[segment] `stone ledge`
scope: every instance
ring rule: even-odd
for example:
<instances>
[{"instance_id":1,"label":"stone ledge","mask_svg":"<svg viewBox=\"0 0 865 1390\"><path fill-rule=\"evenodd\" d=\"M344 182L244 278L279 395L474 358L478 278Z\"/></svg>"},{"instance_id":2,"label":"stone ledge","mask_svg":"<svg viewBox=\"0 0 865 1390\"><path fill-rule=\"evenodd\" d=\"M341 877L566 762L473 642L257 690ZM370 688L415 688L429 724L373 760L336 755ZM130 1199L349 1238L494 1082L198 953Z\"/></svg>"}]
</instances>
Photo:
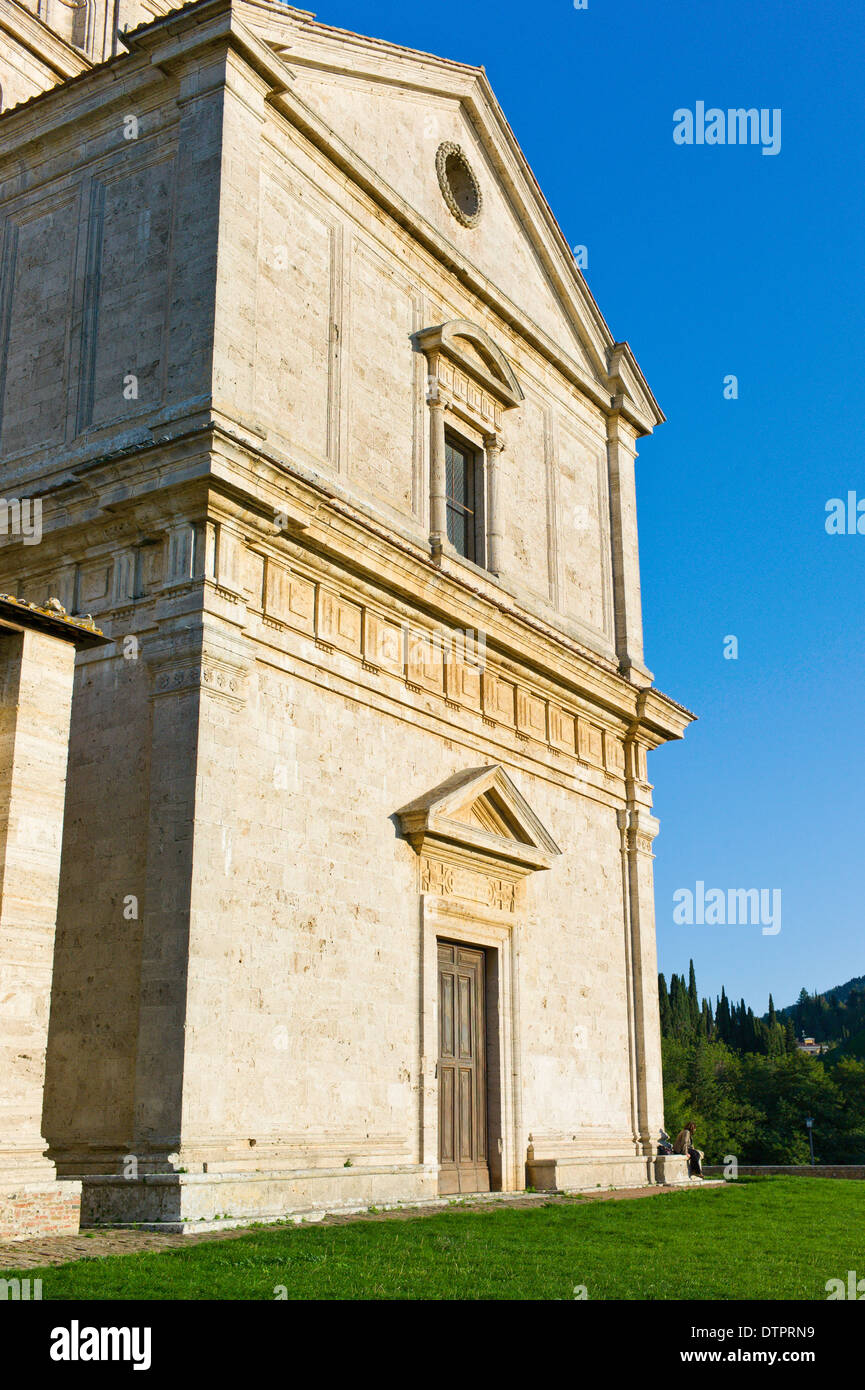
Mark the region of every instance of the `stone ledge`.
<instances>
[{"instance_id":1,"label":"stone ledge","mask_svg":"<svg viewBox=\"0 0 865 1390\"><path fill-rule=\"evenodd\" d=\"M387 1167L259 1171L245 1172L152 1174L129 1180L117 1175L96 1175L83 1178L82 1228L135 1225L145 1230L179 1233L227 1229L256 1222L277 1222L295 1218L311 1219L326 1212L357 1212L370 1207L421 1201L437 1196L437 1171L414 1165Z\"/></svg>"},{"instance_id":2,"label":"stone ledge","mask_svg":"<svg viewBox=\"0 0 865 1390\"><path fill-rule=\"evenodd\" d=\"M233 1229L251 1224L322 1219L325 1215L347 1215L366 1212L371 1205L385 1210L405 1206L429 1207L455 1200L438 1194L438 1169L409 1165L398 1167L371 1167L244 1172L151 1174L128 1180L119 1175L96 1175L83 1177L82 1229L137 1227L144 1231L182 1234ZM683 1156L633 1156L616 1159L537 1160L526 1168L527 1186L540 1194L554 1192L600 1194L598 1190L685 1189L706 1184L688 1178ZM533 1194L519 1191L462 1195L458 1200L495 1202L524 1199Z\"/></svg>"},{"instance_id":3,"label":"stone ledge","mask_svg":"<svg viewBox=\"0 0 865 1390\"><path fill-rule=\"evenodd\" d=\"M535 1159L526 1164L526 1183L539 1191L591 1191L599 1187L630 1188L656 1184L688 1186L687 1158L680 1155L633 1156L611 1157L600 1155L596 1157Z\"/></svg>"}]
</instances>

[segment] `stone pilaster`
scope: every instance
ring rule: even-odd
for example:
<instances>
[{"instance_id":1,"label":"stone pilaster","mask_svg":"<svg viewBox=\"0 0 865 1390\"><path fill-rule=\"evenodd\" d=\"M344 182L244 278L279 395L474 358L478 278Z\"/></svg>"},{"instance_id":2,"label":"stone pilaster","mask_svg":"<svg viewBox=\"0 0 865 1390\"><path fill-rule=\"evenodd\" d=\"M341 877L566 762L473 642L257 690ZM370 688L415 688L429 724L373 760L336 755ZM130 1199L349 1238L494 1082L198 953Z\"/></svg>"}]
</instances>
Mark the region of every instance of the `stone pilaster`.
<instances>
[{"instance_id":1,"label":"stone pilaster","mask_svg":"<svg viewBox=\"0 0 865 1390\"><path fill-rule=\"evenodd\" d=\"M205 1058L191 1062L203 1024L213 1016L213 981L196 973L220 924L220 907L214 900L215 864L225 861L225 836L231 834L236 795L233 766L219 755L224 744L233 753L236 735L230 717L243 711L248 663L232 628L205 614L163 631L149 649L152 672L152 734L150 772L150 821L143 917L143 936L135 1098L135 1129L131 1146L139 1174L174 1172L176 1154L184 1143L189 1121L199 1138L201 1129L189 1094L207 1090L212 1074Z\"/></svg>"},{"instance_id":2,"label":"stone pilaster","mask_svg":"<svg viewBox=\"0 0 865 1390\"><path fill-rule=\"evenodd\" d=\"M640 686L650 683L651 677L644 664L635 483L635 433L619 413L613 413L608 420L608 452L616 650L622 672Z\"/></svg>"},{"instance_id":3,"label":"stone pilaster","mask_svg":"<svg viewBox=\"0 0 865 1390\"><path fill-rule=\"evenodd\" d=\"M42 1103L57 910L68 742L75 657L73 642L43 631L5 631L0 637L0 967L5 998L0 1049L0 1236L36 1234L49 1229L77 1231L80 1184L58 1185L53 1163L43 1156L46 1144L42 1136Z\"/></svg>"},{"instance_id":4,"label":"stone pilaster","mask_svg":"<svg viewBox=\"0 0 865 1390\"><path fill-rule=\"evenodd\" d=\"M438 384L434 383L431 387L428 402L430 414L430 545L434 555L440 554L447 542L445 410L445 400Z\"/></svg>"},{"instance_id":5,"label":"stone pilaster","mask_svg":"<svg viewBox=\"0 0 865 1390\"><path fill-rule=\"evenodd\" d=\"M625 890L624 912L629 982L629 1029L631 1045L632 1109L635 1127L635 1139L642 1155L654 1154L663 1118L663 1102L655 927L652 843L660 824L646 809L633 806L618 813L622 842Z\"/></svg>"},{"instance_id":6,"label":"stone pilaster","mask_svg":"<svg viewBox=\"0 0 865 1390\"><path fill-rule=\"evenodd\" d=\"M506 446L502 434L494 433L485 437L485 442L487 465L487 499L488 568L494 575L499 575L502 567L503 549L503 526L499 492L500 456Z\"/></svg>"},{"instance_id":7,"label":"stone pilaster","mask_svg":"<svg viewBox=\"0 0 865 1390\"><path fill-rule=\"evenodd\" d=\"M179 1146L183 1088L190 901L193 856L199 726L202 678L202 629L200 620L173 629L168 625L147 649L152 678L152 701L147 865L142 913L142 951L134 1121L131 1149L139 1169L169 1169L168 1156ZM171 576L179 583L187 570L191 528L180 528L172 537Z\"/></svg>"}]
</instances>

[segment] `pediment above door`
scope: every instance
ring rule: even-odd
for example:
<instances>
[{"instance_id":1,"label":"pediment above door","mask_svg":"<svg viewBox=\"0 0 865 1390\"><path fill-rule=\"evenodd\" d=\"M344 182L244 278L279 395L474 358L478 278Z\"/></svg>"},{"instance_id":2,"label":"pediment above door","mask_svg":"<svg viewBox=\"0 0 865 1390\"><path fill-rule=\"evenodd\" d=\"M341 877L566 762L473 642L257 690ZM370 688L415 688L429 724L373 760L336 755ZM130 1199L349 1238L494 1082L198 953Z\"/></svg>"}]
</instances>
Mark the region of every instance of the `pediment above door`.
<instances>
[{"instance_id":1,"label":"pediment above door","mask_svg":"<svg viewBox=\"0 0 865 1390\"><path fill-rule=\"evenodd\" d=\"M500 765L489 765L456 774L404 807L397 813L403 833L419 854L433 854L462 860L487 861L489 866L507 866L510 877L519 878L537 870L549 868L561 851L540 820Z\"/></svg>"}]
</instances>

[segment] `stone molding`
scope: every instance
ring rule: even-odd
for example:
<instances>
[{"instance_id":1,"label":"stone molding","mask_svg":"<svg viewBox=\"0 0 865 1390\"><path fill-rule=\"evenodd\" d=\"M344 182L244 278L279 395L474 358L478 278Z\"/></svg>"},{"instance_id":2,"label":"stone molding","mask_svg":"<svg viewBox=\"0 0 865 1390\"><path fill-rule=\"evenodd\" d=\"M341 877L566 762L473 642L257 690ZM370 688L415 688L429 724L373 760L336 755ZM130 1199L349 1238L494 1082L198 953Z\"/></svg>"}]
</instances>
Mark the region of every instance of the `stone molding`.
<instances>
[{"instance_id":1,"label":"stone molding","mask_svg":"<svg viewBox=\"0 0 865 1390\"><path fill-rule=\"evenodd\" d=\"M224 701L234 708L239 709L245 705L247 694L247 668L239 663L232 662L223 657L206 656L198 659L187 656L180 656L176 658L163 658L153 664L153 697L181 694L193 690L199 690Z\"/></svg>"},{"instance_id":2,"label":"stone molding","mask_svg":"<svg viewBox=\"0 0 865 1390\"><path fill-rule=\"evenodd\" d=\"M490 1092L490 1159L496 1170L494 1185L505 1191L521 1190L525 1185L522 1157L524 1150L522 1126L522 1073L520 1049L519 969L519 914L425 893L421 897L423 991L418 1055L421 1159L435 1173L438 1166L438 1087L435 1062L438 1044L437 1013L438 980L437 949L440 937L484 949L495 966L497 993L495 1049L499 1058L499 1079Z\"/></svg>"},{"instance_id":3,"label":"stone molding","mask_svg":"<svg viewBox=\"0 0 865 1390\"><path fill-rule=\"evenodd\" d=\"M468 402L480 419L492 421L497 429L501 426L502 411L518 407L524 399L524 394L515 374L504 353L486 331L477 324L465 319L456 319L425 329L416 335L417 344L428 360L431 377L437 377L452 395Z\"/></svg>"}]
</instances>

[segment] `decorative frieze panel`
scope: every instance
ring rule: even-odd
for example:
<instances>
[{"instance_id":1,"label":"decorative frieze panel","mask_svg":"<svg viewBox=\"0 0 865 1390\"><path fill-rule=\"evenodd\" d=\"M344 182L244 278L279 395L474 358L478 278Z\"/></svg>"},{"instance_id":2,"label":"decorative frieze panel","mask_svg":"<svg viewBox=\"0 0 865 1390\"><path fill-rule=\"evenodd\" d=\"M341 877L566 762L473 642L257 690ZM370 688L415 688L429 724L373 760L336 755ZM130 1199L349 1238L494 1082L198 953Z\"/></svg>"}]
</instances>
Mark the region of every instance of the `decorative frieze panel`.
<instances>
[{"instance_id":1,"label":"decorative frieze panel","mask_svg":"<svg viewBox=\"0 0 865 1390\"><path fill-rule=\"evenodd\" d=\"M547 707L546 702L536 696L518 688L516 692L516 706L517 728L535 740L542 742L547 742L546 715Z\"/></svg>"},{"instance_id":2,"label":"decorative frieze panel","mask_svg":"<svg viewBox=\"0 0 865 1390\"><path fill-rule=\"evenodd\" d=\"M452 706L481 714L487 723L512 730L524 740L531 740L623 777L625 762L622 738L495 670L488 664L485 640L475 634L469 646L465 634L442 630L423 630L408 623L400 624L332 588L298 575L272 557L267 559L264 587L263 614L265 622L291 627L314 637L322 649L343 651L360 659L366 669L402 679L411 690L444 698ZM476 662L468 653L477 653Z\"/></svg>"},{"instance_id":3,"label":"decorative frieze panel","mask_svg":"<svg viewBox=\"0 0 865 1390\"><path fill-rule=\"evenodd\" d=\"M414 632L408 632L406 642L406 677L409 683L420 689L438 694L444 691L444 649L442 641L438 634L421 634Z\"/></svg>"},{"instance_id":4,"label":"decorative frieze panel","mask_svg":"<svg viewBox=\"0 0 865 1390\"><path fill-rule=\"evenodd\" d=\"M449 896L454 894L454 867L423 856L420 863L421 879L421 890L426 893L432 893L442 896Z\"/></svg>"},{"instance_id":5,"label":"decorative frieze panel","mask_svg":"<svg viewBox=\"0 0 865 1390\"><path fill-rule=\"evenodd\" d=\"M552 746L564 752L576 755L576 717L551 702L548 707L549 731L549 739Z\"/></svg>"},{"instance_id":6,"label":"decorative frieze panel","mask_svg":"<svg viewBox=\"0 0 865 1390\"><path fill-rule=\"evenodd\" d=\"M507 880L490 878L487 883L488 904L496 910L514 912L516 903L516 884Z\"/></svg>"},{"instance_id":7,"label":"decorative frieze panel","mask_svg":"<svg viewBox=\"0 0 865 1390\"><path fill-rule=\"evenodd\" d=\"M399 627L382 619L376 614L367 609L364 614L364 660L369 666L399 675L403 675L403 633Z\"/></svg>"},{"instance_id":8,"label":"decorative frieze panel","mask_svg":"<svg viewBox=\"0 0 865 1390\"><path fill-rule=\"evenodd\" d=\"M349 654L360 655L362 646L362 608L333 592L319 585L318 602L317 637L323 642Z\"/></svg>"},{"instance_id":9,"label":"decorative frieze panel","mask_svg":"<svg viewBox=\"0 0 865 1390\"><path fill-rule=\"evenodd\" d=\"M503 417L503 409L490 394L482 390L471 380L469 376L448 362L444 357L438 362L437 375L440 383L456 401L461 401L468 407L472 414L489 424L491 430L496 431L502 427Z\"/></svg>"},{"instance_id":10,"label":"decorative frieze panel","mask_svg":"<svg viewBox=\"0 0 865 1390\"><path fill-rule=\"evenodd\" d=\"M246 668L222 657L180 657L161 662L155 666L153 676L153 696L175 695L200 690L219 698L237 708L243 707L246 700Z\"/></svg>"},{"instance_id":11,"label":"decorative frieze panel","mask_svg":"<svg viewBox=\"0 0 865 1390\"><path fill-rule=\"evenodd\" d=\"M315 586L292 573L283 567L268 560L266 572L264 609L267 616L296 629L311 634L315 631Z\"/></svg>"},{"instance_id":12,"label":"decorative frieze panel","mask_svg":"<svg viewBox=\"0 0 865 1390\"><path fill-rule=\"evenodd\" d=\"M135 596L136 553L134 548L127 548L117 552L114 559L113 574L113 587L111 595L111 604L112 608L124 607L133 601Z\"/></svg>"},{"instance_id":13,"label":"decorative frieze panel","mask_svg":"<svg viewBox=\"0 0 865 1390\"><path fill-rule=\"evenodd\" d=\"M445 669L447 693L447 698L455 704L480 712L482 707L482 672L479 666L468 664L449 654Z\"/></svg>"},{"instance_id":14,"label":"decorative frieze panel","mask_svg":"<svg viewBox=\"0 0 865 1390\"><path fill-rule=\"evenodd\" d=\"M144 543L138 547L137 556L138 563L137 594L146 597L158 591L164 583L165 549L161 540L157 539L152 542Z\"/></svg>"},{"instance_id":15,"label":"decorative frieze panel","mask_svg":"<svg viewBox=\"0 0 865 1390\"><path fill-rule=\"evenodd\" d=\"M242 534L237 530L224 524L219 527L218 558L215 577L220 588L238 596L242 593L246 567L246 550Z\"/></svg>"},{"instance_id":16,"label":"decorative frieze panel","mask_svg":"<svg viewBox=\"0 0 865 1390\"><path fill-rule=\"evenodd\" d=\"M101 602L107 602L110 589L112 573L112 562L102 560L95 563L81 566L78 581L78 602L80 606L86 609Z\"/></svg>"},{"instance_id":17,"label":"decorative frieze panel","mask_svg":"<svg viewBox=\"0 0 865 1390\"><path fill-rule=\"evenodd\" d=\"M581 757L591 764L601 767L604 765L603 730L597 726L581 718L578 722L579 726L579 753Z\"/></svg>"},{"instance_id":18,"label":"decorative frieze panel","mask_svg":"<svg viewBox=\"0 0 865 1390\"><path fill-rule=\"evenodd\" d=\"M205 661L202 670L202 687L210 693L222 697L232 704L241 705L245 700L245 672L223 661Z\"/></svg>"},{"instance_id":19,"label":"decorative frieze panel","mask_svg":"<svg viewBox=\"0 0 865 1390\"><path fill-rule=\"evenodd\" d=\"M501 678L489 670L485 670L483 681L483 705L484 715L498 723L511 728L515 727L515 704L516 688L514 684Z\"/></svg>"},{"instance_id":20,"label":"decorative frieze panel","mask_svg":"<svg viewBox=\"0 0 865 1390\"><path fill-rule=\"evenodd\" d=\"M624 759L624 748L622 742L606 731L604 736L605 758L605 763L608 771L623 776L625 764Z\"/></svg>"},{"instance_id":21,"label":"decorative frieze panel","mask_svg":"<svg viewBox=\"0 0 865 1390\"><path fill-rule=\"evenodd\" d=\"M204 573L204 546L205 534L203 525L184 519L172 525L168 532L168 563L165 584L169 586L186 584L196 578L201 578Z\"/></svg>"}]
</instances>

